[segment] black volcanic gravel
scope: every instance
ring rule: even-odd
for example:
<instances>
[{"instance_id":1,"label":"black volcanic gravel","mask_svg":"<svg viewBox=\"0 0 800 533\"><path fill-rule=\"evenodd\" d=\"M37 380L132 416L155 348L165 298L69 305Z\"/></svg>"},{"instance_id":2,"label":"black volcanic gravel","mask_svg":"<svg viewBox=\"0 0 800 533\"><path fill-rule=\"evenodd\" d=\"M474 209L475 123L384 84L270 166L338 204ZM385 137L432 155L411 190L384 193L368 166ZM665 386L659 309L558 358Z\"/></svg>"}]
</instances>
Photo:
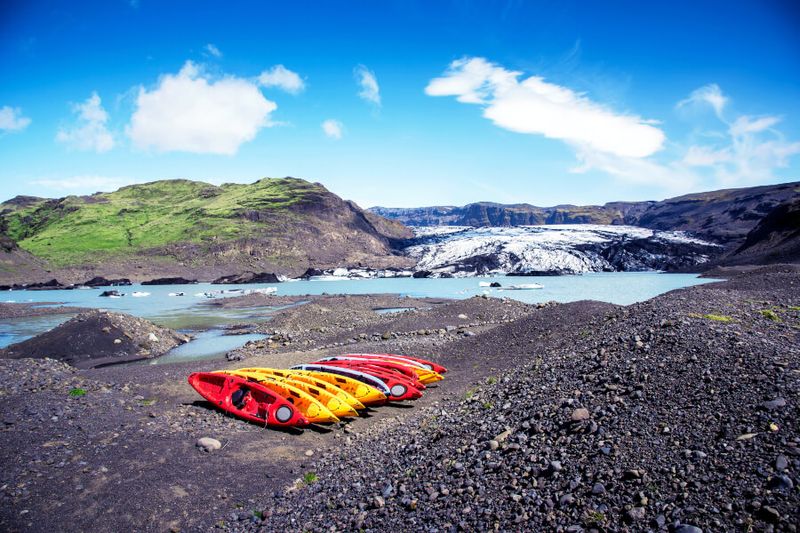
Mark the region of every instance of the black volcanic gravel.
<instances>
[{"instance_id":1,"label":"black volcanic gravel","mask_svg":"<svg viewBox=\"0 0 800 533\"><path fill-rule=\"evenodd\" d=\"M269 347L248 346L244 363L210 360L158 365L122 365L82 371L49 359L0 360L0 531L207 531L212 529L286 531L356 530L435 531L498 529L516 531L704 531L797 531L800 460L798 328L800 324L800 272L792 266L745 273L728 282L680 290L628 308L595 302L532 306L483 297L455 302L420 302L418 311L381 316L372 309L394 303L388 298L352 297L313 307L300 306L280 312L283 340ZM248 366L285 366L347 351L393 351L434 358L449 367L446 380L430 387L417 402L374 408L361 417L331 426L288 431L266 429L226 416L204 403L185 381L189 372ZM199 438L216 438L222 447L209 453L195 446Z\"/></svg>"},{"instance_id":2,"label":"black volcanic gravel","mask_svg":"<svg viewBox=\"0 0 800 533\"><path fill-rule=\"evenodd\" d=\"M461 395L415 412L400 423L372 427L339 451L333 450L316 466L317 481L303 485L280 498L264 500L265 519L228 523L229 528L300 531L346 530L385 531L609 531L624 530L721 531L796 531L800 514L800 346L798 342L800 287L796 271L752 273L732 282L681 290L575 324L571 332L543 329L540 315L524 318L468 340L473 351L512 350L525 363L474 386ZM577 312L584 304L559 306L563 311Z\"/></svg>"}]
</instances>

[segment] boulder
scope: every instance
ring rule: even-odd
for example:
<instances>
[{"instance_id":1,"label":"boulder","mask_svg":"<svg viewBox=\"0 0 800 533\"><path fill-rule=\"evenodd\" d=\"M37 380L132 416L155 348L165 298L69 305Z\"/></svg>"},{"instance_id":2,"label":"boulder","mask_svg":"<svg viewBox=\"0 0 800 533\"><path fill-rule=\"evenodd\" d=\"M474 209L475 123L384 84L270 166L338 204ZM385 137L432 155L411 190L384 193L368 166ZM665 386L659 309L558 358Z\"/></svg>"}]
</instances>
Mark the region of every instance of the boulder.
<instances>
[{"instance_id":1,"label":"boulder","mask_svg":"<svg viewBox=\"0 0 800 533\"><path fill-rule=\"evenodd\" d=\"M308 268L302 275L297 278L300 279L307 280L312 277L324 275L325 273L324 271L319 269L313 268Z\"/></svg>"},{"instance_id":2,"label":"boulder","mask_svg":"<svg viewBox=\"0 0 800 533\"><path fill-rule=\"evenodd\" d=\"M124 296L124 293L120 293L119 291L115 290L107 290L102 292L99 296L102 297L119 297Z\"/></svg>"},{"instance_id":3,"label":"boulder","mask_svg":"<svg viewBox=\"0 0 800 533\"><path fill-rule=\"evenodd\" d=\"M128 286L132 284L131 280L126 278L114 279L107 279L101 276L96 276L81 285L90 287L113 286Z\"/></svg>"},{"instance_id":4,"label":"boulder","mask_svg":"<svg viewBox=\"0 0 800 533\"><path fill-rule=\"evenodd\" d=\"M142 282L142 285L170 285L191 284L195 284L199 282L195 279L191 280L181 277L166 277L164 278L157 278L147 281ZM215 283L219 283L219 281L215 281Z\"/></svg>"},{"instance_id":5,"label":"boulder","mask_svg":"<svg viewBox=\"0 0 800 533\"><path fill-rule=\"evenodd\" d=\"M243 272L245 273L225 276L218 278L211 283L216 284L243 284L266 283L277 283L280 281L276 274L263 272L259 273L251 272Z\"/></svg>"}]
</instances>

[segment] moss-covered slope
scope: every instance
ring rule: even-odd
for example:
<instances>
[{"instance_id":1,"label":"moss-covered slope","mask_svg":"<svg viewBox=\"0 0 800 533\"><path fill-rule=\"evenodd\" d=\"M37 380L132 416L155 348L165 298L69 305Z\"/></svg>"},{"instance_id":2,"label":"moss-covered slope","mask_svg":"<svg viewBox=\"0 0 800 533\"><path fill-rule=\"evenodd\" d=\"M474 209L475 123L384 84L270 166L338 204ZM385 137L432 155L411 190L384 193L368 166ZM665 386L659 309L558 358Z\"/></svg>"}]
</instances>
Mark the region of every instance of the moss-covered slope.
<instances>
[{"instance_id":1,"label":"moss-covered slope","mask_svg":"<svg viewBox=\"0 0 800 533\"><path fill-rule=\"evenodd\" d=\"M120 272L128 261L147 262L146 271L171 272L197 269L218 272L236 271L241 268L269 268L280 271L293 271L311 266L337 266L360 263L383 266L392 259L391 239L409 237L409 231L401 224L367 215L355 204L344 201L320 185L293 178L267 179L250 184L227 184L219 186L187 180L168 180L124 187L114 192L51 200L31 197L18 197L0 205L0 222L6 234L23 249L57 267L107 266L109 272Z\"/></svg>"}]
</instances>

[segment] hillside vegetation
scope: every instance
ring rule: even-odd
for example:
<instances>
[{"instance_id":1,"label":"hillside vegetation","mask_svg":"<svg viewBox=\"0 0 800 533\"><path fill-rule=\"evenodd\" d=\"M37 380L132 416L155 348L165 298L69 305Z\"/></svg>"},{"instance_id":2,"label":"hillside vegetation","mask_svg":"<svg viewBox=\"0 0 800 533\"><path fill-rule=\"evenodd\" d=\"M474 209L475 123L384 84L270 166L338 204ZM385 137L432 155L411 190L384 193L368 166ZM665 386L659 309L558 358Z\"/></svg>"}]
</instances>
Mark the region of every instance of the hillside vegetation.
<instances>
[{"instance_id":1,"label":"hillside vegetation","mask_svg":"<svg viewBox=\"0 0 800 533\"><path fill-rule=\"evenodd\" d=\"M385 220L371 213L366 214L353 203L344 201L320 185L293 178L265 179L249 184L226 184L219 186L187 180L168 180L124 187L114 192L50 200L30 197L18 197L0 205L0 227L21 248L57 267L106 264L147 257L151 263L192 267L215 266L215 272L245 268L271 268L275 270L294 270L314 266L341 265L349 262L382 263L391 253L390 239L408 237L408 230L399 223Z\"/></svg>"}]
</instances>

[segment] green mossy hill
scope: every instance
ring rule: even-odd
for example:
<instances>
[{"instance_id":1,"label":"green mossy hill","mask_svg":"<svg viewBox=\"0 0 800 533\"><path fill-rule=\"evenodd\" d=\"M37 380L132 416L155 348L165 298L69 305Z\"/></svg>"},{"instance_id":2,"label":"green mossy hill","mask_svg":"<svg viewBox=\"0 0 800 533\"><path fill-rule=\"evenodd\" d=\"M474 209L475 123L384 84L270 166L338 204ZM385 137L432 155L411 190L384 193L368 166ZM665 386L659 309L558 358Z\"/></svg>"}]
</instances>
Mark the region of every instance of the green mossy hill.
<instances>
[{"instance_id":1,"label":"green mossy hill","mask_svg":"<svg viewBox=\"0 0 800 533\"><path fill-rule=\"evenodd\" d=\"M23 249L59 267L95 263L105 258L122 258L177 245L189 246L197 253L223 243L247 241L262 241L293 227L317 227L336 220L337 211L348 211L349 219L338 221L345 226L353 226L353 220L365 220L358 207L335 196L321 185L294 178L264 179L251 184L226 184L219 186L188 180L166 180L124 187L114 192L54 199L18 197L0 205L0 228ZM367 221L360 229L377 239L404 237L402 225L382 225L380 231Z\"/></svg>"}]
</instances>

